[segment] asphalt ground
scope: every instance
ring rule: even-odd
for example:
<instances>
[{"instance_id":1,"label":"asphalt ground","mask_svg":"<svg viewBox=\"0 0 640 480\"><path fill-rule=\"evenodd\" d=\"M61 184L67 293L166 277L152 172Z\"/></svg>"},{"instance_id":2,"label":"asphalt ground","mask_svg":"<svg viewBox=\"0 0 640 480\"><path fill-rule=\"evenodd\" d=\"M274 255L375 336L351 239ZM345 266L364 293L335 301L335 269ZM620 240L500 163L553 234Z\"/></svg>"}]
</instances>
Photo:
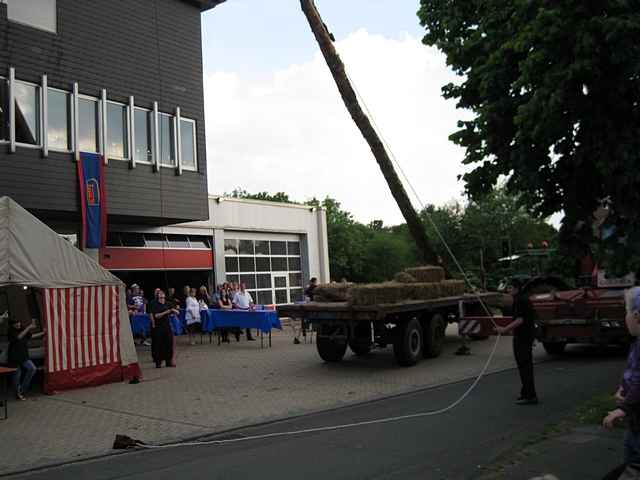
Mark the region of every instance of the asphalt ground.
<instances>
[{"instance_id":1,"label":"asphalt ground","mask_svg":"<svg viewBox=\"0 0 640 480\"><path fill-rule=\"evenodd\" d=\"M573 413L578 404L595 395L615 388L624 364L624 354L600 353L587 349L570 351L566 356L536 365L536 381L541 403L536 406L518 406L513 403L519 391L519 379L516 369L487 375L465 402L446 414L332 431L247 441L223 446L184 446L166 449L129 452L91 461L10 477L30 479L148 479L159 480L179 478L234 479L257 478L302 479L474 479L486 473L485 467L509 457L510 453ZM413 414L445 407L461 395L470 385L470 380L430 388L420 391L254 427L240 429L214 439L266 434ZM594 479L599 478L619 462L609 451L591 469ZM575 462L577 472L581 460L577 451L575 458L567 458L565 462Z\"/></svg>"}]
</instances>

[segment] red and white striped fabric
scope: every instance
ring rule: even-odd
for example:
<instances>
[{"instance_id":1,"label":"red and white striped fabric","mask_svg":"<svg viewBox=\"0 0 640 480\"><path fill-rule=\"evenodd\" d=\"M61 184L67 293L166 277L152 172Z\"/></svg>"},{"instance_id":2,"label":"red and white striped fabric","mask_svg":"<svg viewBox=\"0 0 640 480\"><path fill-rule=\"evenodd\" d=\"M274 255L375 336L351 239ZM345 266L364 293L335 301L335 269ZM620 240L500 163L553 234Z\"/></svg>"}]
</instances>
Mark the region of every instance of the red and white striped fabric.
<instances>
[{"instance_id":1,"label":"red and white striped fabric","mask_svg":"<svg viewBox=\"0 0 640 480\"><path fill-rule=\"evenodd\" d=\"M62 288L44 289L44 306L47 329L47 337L45 367L45 391L50 392L65 389L99 384L122 379L120 345L119 295L117 286L94 286L90 287Z\"/></svg>"}]
</instances>

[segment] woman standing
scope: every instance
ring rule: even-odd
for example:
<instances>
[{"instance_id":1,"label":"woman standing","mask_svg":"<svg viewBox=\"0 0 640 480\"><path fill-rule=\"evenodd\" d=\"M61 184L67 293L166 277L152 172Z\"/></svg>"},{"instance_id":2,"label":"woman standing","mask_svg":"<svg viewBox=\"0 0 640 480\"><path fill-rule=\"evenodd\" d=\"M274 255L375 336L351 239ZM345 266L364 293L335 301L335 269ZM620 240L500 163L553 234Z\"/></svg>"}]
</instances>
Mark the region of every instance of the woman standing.
<instances>
[{"instance_id":1,"label":"woman standing","mask_svg":"<svg viewBox=\"0 0 640 480\"><path fill-rule=\"evenodd\" d=\"M228 292L221 288L218 295L218 302L216 306L218 309L228 310L232 309L232 302L228 294ZM229 343L228 335L229 331L227 328L223 328L221 332L222 338L222 342ZM236 337L237 341L239 341L240 329L236 328L233 331Z\"/></svg>"},{"instance_id":2,"label":"woman standing","mask_svg":"<svg viewBox=\"0 0 640 480\"><path fill-rule=\"evenodd\" d=\"M197 298L198 302L206 304L205 308L208 308L209 305L211 305L212 301L207 289L203 284L201 287L199 287Z\"/></svg>"},{"instance_id":3,"label":"woman standing","mask_svg":"<svg viewBox=\"0 0 640 480\"><path fill-rule=\"evenodd\" d=\"M167 366L174 367L177 365L173 361L174 340L169 317L173 314L179 314L178 310L169 306L166 302L166 298L165 294L162 290L158 292L157 301L153 303L151 308L152 336L152 356L157 368L161 368L163 360Z\"/></svg>"},{"instance_id":4,"label":"woman standing","mask_svg":"<svg viewBox=\"0 0 640 480\"><path fill-rule=\"evenodd\" d=\"M196 297L196 291L195 288L190 290L190 295L186 299L186 305L185 318L187 326L187 330L189 337L189 345L195 345L194 336L198 329L201 323L200 316L200 306Z\"/></svg>"}]
</instances>

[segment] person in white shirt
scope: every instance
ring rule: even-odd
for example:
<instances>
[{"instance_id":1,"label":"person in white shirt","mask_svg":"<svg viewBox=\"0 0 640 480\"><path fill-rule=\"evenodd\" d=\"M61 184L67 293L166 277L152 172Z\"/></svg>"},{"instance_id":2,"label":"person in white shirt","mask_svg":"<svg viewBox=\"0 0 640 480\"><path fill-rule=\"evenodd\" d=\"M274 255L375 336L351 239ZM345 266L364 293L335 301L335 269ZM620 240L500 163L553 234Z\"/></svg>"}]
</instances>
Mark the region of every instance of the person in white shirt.
<instances>
[{"instance_id":1,"label":"person in white shirt","mask_svg":"<svg viewBox=\"0 0 640 480\"><path fill-rule=\"evenodd\" d=\"M198 301L196 298L196 289L190 289L189 295L186 299L186 305L185 318L187 326L187 331L189 335L189 341L190 345L195 345L194 337L200 326L200 306Z\"/></svg>"},{"instance_id":2,"label":"person in white shirt","mask_svg":"<svg viewBox=\"0 0 640 480\"><path fill-rule=\"evenodd\" d=\"M244 310L248 310L253 308L254 303L250 293L245 290L246 286L244 283L240 283L239 289L235 294L232 302L234 308ZM254 341L255 339L251 336L251 331L248 327L246 330L247 341Z\"/></svg>"}]
</instances>

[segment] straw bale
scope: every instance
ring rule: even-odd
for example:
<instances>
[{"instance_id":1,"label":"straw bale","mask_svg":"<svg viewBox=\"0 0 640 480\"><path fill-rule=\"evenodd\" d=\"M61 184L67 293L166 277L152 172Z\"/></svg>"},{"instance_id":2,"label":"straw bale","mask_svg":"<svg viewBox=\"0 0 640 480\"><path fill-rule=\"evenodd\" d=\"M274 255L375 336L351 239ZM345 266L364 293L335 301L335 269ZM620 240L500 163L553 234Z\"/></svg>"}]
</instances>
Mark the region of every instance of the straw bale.
<instances>
[{"instance_id":1,"label":"straw bale","mask_svg":"<svg viewBox=\"0 0 640 480\"><path fill-rule=\"evenodd\" d=\"M405 272L411 275L419 282L428 283L435 282L439 282L445 279L444 268L437 266L422 266L420 267L414 267L405 269Z\"/></svg>"},{"instance_id":2,"label":"straw bale","mask_svg":"<svg viewBox=\"0 0 640 480\"><path fill-rule=\"evenodd\" d=\"M442 296L445 297L456 296L464 294L465 290L465 284L463 280L445 280L440 283Z\"/></svg>"},{"instance_id":3,"label":"straw bale","mask_svg":"<svg viewBox=\"0 0 640 480\"><path fill-rule=\"evenodd\" d=\"M406 299L407 291L407 284L392 282L356 285L349 290L349 302L355 305L366 305L381 304L396 303Z\"/></svg>"},{"instance_id":4,"label":"straw bale","mask_svg":"<svg viewBox=\"0 0 640 480\"><path fill-rule=\"evenodd\" d=\"M350 283L342 282L340 283L330 283L318 285L314 291L314 300L318 302L343 302L347 300L348 290L354 284Z\"/></svg>"},{"instance_id":5,"label":"straw bale","mask_svg":"<svg viewBox=\"0 0 640 480\"><path fill-rule=\"evenodd\" d=\"M394 279L395 282L404 283L414 283L417 281L415 277L410 274L406 272L399 272L395 274Z\"/></svg>"},{"instance_id":6,"label":"straw bale","mask_svg":"<svg viewBox=\"0 0 640 480\"><path fill-rule=\"evenodd\" d=\"M440 282L420 282L408 285L408 291L407 295L408 299L413 300L428 300L438 298L442 296L442 290Z\"/></svg>"}]
</instances>

